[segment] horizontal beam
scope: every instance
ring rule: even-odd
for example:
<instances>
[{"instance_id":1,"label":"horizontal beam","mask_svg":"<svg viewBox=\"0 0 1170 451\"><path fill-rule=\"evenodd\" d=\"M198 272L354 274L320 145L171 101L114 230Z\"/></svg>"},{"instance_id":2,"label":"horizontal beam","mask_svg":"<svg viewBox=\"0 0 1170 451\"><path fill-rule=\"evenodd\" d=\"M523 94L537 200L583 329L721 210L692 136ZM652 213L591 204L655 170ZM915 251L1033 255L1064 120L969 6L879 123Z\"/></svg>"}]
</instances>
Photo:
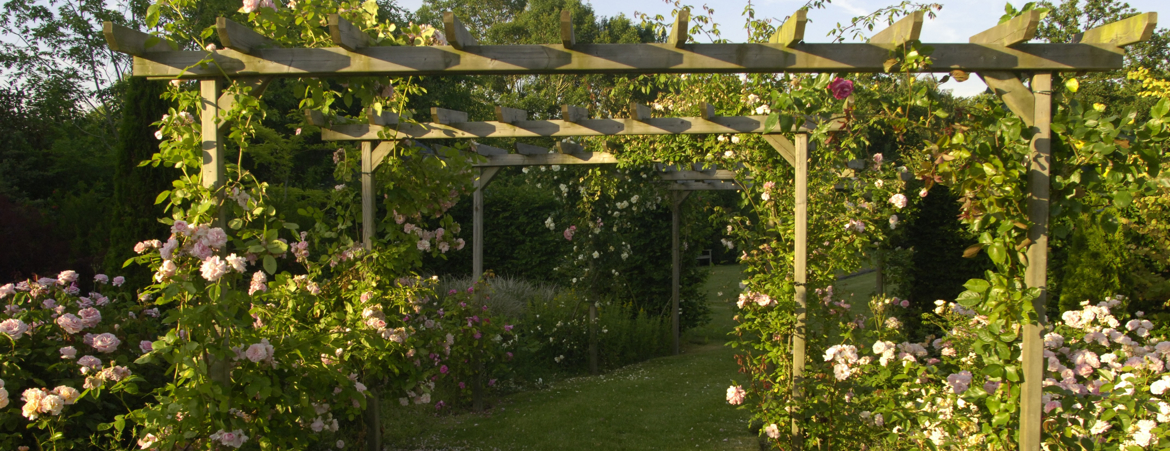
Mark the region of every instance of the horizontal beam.
<instances>
[{"instance_id":1,"label":"horizontal beam","mask_svg":"<svg viewBox=\"0 0 1170 451\"><path fill-rule=\"evenodd\" d=\"M209 54L203 51L173 51L143 54L134 58L133 71L135 76L162 78L206 78L264 75L289 77L342 76L396 76L458 74L462 75L648 73L818 73L831 72L882 73L894 45L865 43L795 44L791 48L778 44L757 43L741 44L686 44L681 49L662 44L579 44L566 51L560 44L538 45L484 45L461 51L449 46L379 46L351 52L339 47L319 48L262 49L249 54L227 49ZM1104 71L1122 68L1124 51L1117 46L1106 44L1024 44L1012 46L953 43L932 44L934 65L923 71L944 72L959 69L969 72L994 71ZM209 55L217 65L199 63Z\"/></svg>"},{"instance_id":2,"label":"horizontal beam","mask_svg":"<svg viewBox=\"0 0 1170 451\"><path fill-rule=\"evenodd\" d=\"M676 181L693 181L716 180L733 180L737 177L734 171L721 169L712 172L702 171L676 171L660 173L659 177L663 180Z\"/></svg>"},{"instance_id":3,"label":"horizontal beam","mask_svg":"<svg viewBox=\"0 0 1170 451\"><path fill-rule=\"evenodd\" d=\"M617 158L613 154L598 152L585 152L576 154L561 154L557 153L536 155L530 155L510 154L487 157L485 161L475 162L472 167L524 166L561 165L583 165L618 164Z\"/></svg>"},{"instance_id":4,"label":"horizontal beam","mask_svg":"<svg viewBox=\"0 0 1170 451\"><path fill-rule=\"evenodd\" d=\"M727 182L717 183L696 182L687 181L668 184L668 190L673 191L704 191L727 190L741 190L740 186L734 183Z\"/></svg>"},{"instance_id":5,"label":"horizontal beam","mask_svg":"<svg viewBox=\"0 0 1170 451\"><path fill-rule=\"evenodd\" d=\"M523 143L516 143L516 148L518 153L524 155L540 155L549 154L550 150L547 148L539 146Z\"/></svg>"},{"instance_id":6,"label":"horizontal beam","mask_svg":"<svg viewBox=\"0 0 1170 451\"><path fill-rule=\"evenodd\" d=\"M495 106L495 113L497 121L507 123L513 123L527 120L527 111L520 109L499 106Z\"/></svg>"},{"instance_id":7,"label":"horizontal beam","mask_svg":"<svg viewBox=\"0 0 1170 451\"><path fill-rule=\"evenodd\" d=\"M743 133L762 134L767 116L733 116L729 117L716 117L709 120L697 117L667 118L653 118L640 121L632 119L586 119L574 123L561 120L533 121L521 121L511 124L496 121L480 122L466 122L454 124L424 123L418 124L404 123L397 126L397 136L388 136L388 139L526 138L545 137L661 135L696 134L730 134ZM377 140L383 130L392 135L395 129L365 124L346 124L322 129L322 139L326 141ZM805 126L787 132L811 132ZM835 122L830 130L840 130L841 122ZM773 129L772 133L783 133L785 130Z\"/></svg>"},{"instance_id":8,"label":"horizontal beam","mask_svg":"<svg viewBox=\"0 0 1170 451\"><path fill-rule=\"evenodd\" d=\"M503 155L507 155L508 151L505 149L495 147L473 142L470 146L472 150L481 155L489 157Z\"/></svg>"},{"instance_id":9,"label":"horizontal beam","mask_svg":"<svg viewBox=\"0 0 1170 451\"><path fill-rule=\"evenodd\" d=\"M447 125L451 124L464 123L468 122L468 114L465 112L435 107L431 107L432 120L437 123Z\"/></svg>"}]
</instances>

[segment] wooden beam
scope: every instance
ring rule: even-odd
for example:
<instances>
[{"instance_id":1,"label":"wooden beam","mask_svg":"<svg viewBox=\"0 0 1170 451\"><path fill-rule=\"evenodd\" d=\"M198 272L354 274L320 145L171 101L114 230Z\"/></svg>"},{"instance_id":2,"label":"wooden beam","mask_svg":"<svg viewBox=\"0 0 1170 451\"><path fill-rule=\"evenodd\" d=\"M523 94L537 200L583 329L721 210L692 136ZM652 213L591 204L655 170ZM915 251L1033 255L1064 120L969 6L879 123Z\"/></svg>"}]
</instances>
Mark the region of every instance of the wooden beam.
<instances>
[{"instance_id":1,"label":"wooden beam","mask_svg":"<svg viewBox=\"0 0 1170 451\"><path fill-rule=\"evenodd\" d=\"M579 144L574 143L566 141L558 141L553 149L558 153L563 154L571 155L575 155L585 153L585 148Z\"/></svg>"},{"instance_id":2,"label":"wooden beam","mask_svg":"<svg viewBox=\"0 0 1170 451\"><path fill-rule=\"evenodd\" d=\"M367 109L368 123L369 125L380 126L396 126L399 122L399 115L384 109L380 115L372 108Z\"/></svg>"},{"instance_id":3,"label":"wooden beam","mask_svg":"<svg viewBox=\"0 0 1170 451\"><path fill-rule=\"evenodd\" d=\"M704 119L709 121L714 118L718 117L715 113L715 109L713 105L703 102L700 106L700 116Z\"/></svg>"},{"instance_id":4,"label":"wooden beam","mask_svg":"<svg viewBox=\"0 0 1170 451\"><path fill-rule=\"evenodd\" d=\"M689 171L678 171L666 172L659 174L660 180L675 181L695 181L718 180L736 180L736 172L729 170L720 169L713 172Z\"/></svg>"},{"instance_id":5,"label":"wooden beam","mask_svg":"<svg viewBox=\"0 0 1170 451\"><path fill-rule=\"evenodd\" d=\"M1086 44L1108 44L1120 47L1149 40L1157 24L1157 12L1149 12L1118 21L1096 27L1085 32L1079 37L1078 42Z\"/></svg>"},{"instance_id":6,"label":"wooden beam","mask_svg":"<svg viewBox=\"0 0 1170 451\"><path fill-rule=\"evenodd\" d=\"M543 155L551 153L548 148L532 145L524 143L516 143L517 152L522 155Z\"/></svg>"},{"instance_id":7,"label":"wooden beam","mask_svg":"<svg viewBox=\"0 0 1170 451\"><path fill-rule=\"evenodd\" d=\"M493 156L506 155L509 153L506 149L499 148L478 143L473 141L471 144L471 149L480 155L489 157Z\"/></svg>"},{"instance_id":8,"label":"wooden beam","mask_svg":"<svg viewBox=\"0 0 1170 451\"><path fill-rule=\"evenodd\" d=\"M487 187L502 167L485 167L478 169L479 174L474 183L474 189L477 191L481 191Z\"/></svg>"},{"instance_id":9,"label":"wooden beam","mask_svg":"<svg viewBox=\"0 0 1170 451\"><path fill-rule=\"evenodd\" d=\"M328 25L332 41L337 46L350 51L357 51L371 45L372 39L369 35L350 22L341 17L337 14L330 14L328 17Z\"/></svg>"},{"instance_id":10,"label":"wooden beam","mask_svg":"<svg viewBox=\"0 0 1170 451\"><path fill-rule=\"evenodd\" d=\"M632 119L639 121L645 121L651 118L652 113L650 107L646 106L646 105L634 102L630 102L630 114L632 115Z\"/></svg>"},{"instance_id":11,"label":"wooden beam","mask_svg":"<svg viewBox=\"0 0 1170 451\"><path fill-rule=\"evenodd\" d=\"M1027 266L1025 272L1025 283L1030 288L1039 288L1040 295L1032 300L1032 313L1028 314L1022 329L1022 370L1023 376L1020 399L1019 450L1040 451L1042 442L1043 400L1043 380L1045 375L1044 338L1047 322L1045 313L1047 300L1048 232L1050 209L1051 127L1052 101L1051 97L1052 73L1042 73L1033 76L1031 85L1035 96L1035 133L1032 138L1029 159L1029 177L1027 203L1030 226L1028 236L1032 243L1027 250Z\"/></svg>"},{"instance_id":12,"label":"wooden beam","mask_svg":"<svg viewBox=\"0 0 1170 451\"><path fill-rule=\"evenodd\" d=\"M783 135L775 134L770 135L762 135L763 139L771 145L774 149L778 151L783 158L791 164L795 166L795 145Z\"/></svg>"},{"instance_id":13,"label":"wooden beam","mask_svg":"<svg viewBox=\"0 0 1170 451\"><path fill-rule=\"evenodd\" d=\"M785 47L791 47L803 41L807 20L807 10L803 9L798 10L781 25L769 39L769 43L782 45Z\"/></svg>"},{"instance_id":14,"label":"wooden beam","mask_svg":"<svg viewBox=\"0 0 1170 451\"><path fill-rule=\"evenodd\" d=\"M1033 93L1018 79L1016 73L1006 72L985 72L978 74L988 86L1005 104L1012 112L1022 119L1025 124L1030 127L1034 125L1034 108L1035 102Z\"/></svg>"},{"instance_id":15,"label":"wooden beam","mask_svg":"<svg viewBox=\"0 0 1170 451\"><path fill-rule=\"evenodd\" d=\"M640 121L633 119L595 119L581 120L575 123L559 120L537 121L521 121L511 124L494 121L482 122L467 122L448 125L433 122L420 124L404 123L394 128L357 124L336 125L322 130L322 139L328 141L361 140L379 140L379 132L397 133L396 138L429 139L486 138L515 138L593 136L667 135L678 134L736 134L740 133L759 134L765 133L766 116L720 116L709 120L697 117L665 118L656 118ZM788 130L773 129L771 133L791 133L799 131L810 132L816 125L805 123ZM830 130L839 130L842 124L841 120L833 120Z\"/></svg>"},{"instance_id":16,"label":"wooden beam","mask_svg":"<svg viewBox=\"0 0 1170 451\"><path fill-rule=\"evenodd\" d=\"M238 23L223 17L218 17L216 21L216 30L222 44L226 47L243 53L250 54L262 48L267 48L280 47L276 42L267 37L256 32L249 27Z\"/></svg>"},{"instance_id":17,"label":"wooden beam","mask_svg":"<svg viewBox=\"0 0 1170 451\"><path fill-rule=\"evenodd\" d=\"M562 119L567 122L576 123L589 118L589 114L587 109L583 107L572 105L562 105L561 111L562 113Z\"/></svg>"},{"instance_id":18,"label":"wooden beam","mask_svg":"<svg viewBox=\"0 0 1170 451\"><path fill-rule=\"evenodd\" d=\"M689 37L688 31L690 19L690 12L689 8L681 8L678 12L667 40L667 45L677 48L681 48L688 41Z\"/></svg>"},{"instance_id":19,"label":"wooden beam","mask_svg":"<svg viewBox=\"0 0 1170 451\"><path fill-rule=\"evenodd\" d=\"M571 13L568 9L562 11L560 17L560 31L562 46L566 49L571 49L576 45L575 34L572 22Z\"/></svg>"},{"instance_id":20,"label":"wooden beam","mask_svg":"<svg viewBox=\"0 0 1170 451\"><path fill-rule=\"evenodd\" d=\"M113 51L138 56L142 56L154 53L164 53L176 51L180 48L175 42L171 41L107 21L103 25L103 34L109 48Z\"/></svg>"},{"instance_id":21,"label":"wooden beam","mask_svg":"<svg viewBox=\"0 0 1170 451\"><path fill-rule=\"evenodd\" d=\"M680 352L680 300L681 278L681 255L680 244L681 212L682 204L689 195L689 192L670 192L672 217L672 271L671 294L671 317L673 344L673 354L677 356Z\"/></svg>"},{"instance_id":22,"label":"wooden beam","mask_svg":"<svg viewBox=\"0 0 1170 451\"><path fill-rule=\"evenodd\" d=\"M617 164L617 159L613 154L598 152L586 152L573 155L550 153L534 155L511 154L488 157L487 161L473 163L473 167L521 166L564 165L584 165Z\"/></svg>"},{"instance_id":23,"label":"wooden beam","mask_svg":"<svg viewBox=\"0 0 1170 451\"><path fill-rule=\"evenodd\" d=\"M718 166L713 164L705 163L691 163L691 170L704 173L713 174L718 170Z\"/></svg>"},{"instance_id":24,"label":"wooden beam","mask_svg":"<svg viewBox=\"0 0 1170 451\"><path fill-rule=\"evenodd\" d=\"M670 191L707 191L730 190L741 190L740 186L734 183L726 182L716 184L692 181L684 181L673 183L668 185L667 189Z\"/></svg>"},{"instance_id":25,"label":"wooden beam","mask_svg":"<svg viewBox=\"0 0 1170 451\"><path fill-rule=\"evenodd\" d=\"M396 148L397 141L382 141L375 147L374 147L371 153L371 171L375 170L384 162L386 157Z\"/></svg>"},{"instance_id":26,"label":"wooden beam","mask_svg":"<svg viewBox=\"0 0 1170 451\"><path fill-rule=\"evenodd\" d=\"M1010 20L972 36L969 40L970 43L981 44L991 44L1009 46L1024 43L1034 38L1041 16L1039 11L1032 10Z\"/></svg>"},{"instance_id":27,"label":"wooden beam","mask_svg":"<svg viewBox=\"0 0 1170 451\"><path fill-rule=\"evenodd\" d=\"M437 123L445 125L464 123L468 122L468 114L465 112L441 108L433 107L431 109L432 120Z\"/></svg>"},{"instance_id":28,"label":"wooden beam","mask_svg":"<svg viewBox=\"0 0 1170 451\"><path fill-rule=\"evenodd\" d=\"M478 42L471 35L462 22L457 19L452 12L443 12L443 19L444 27L447 39L451 46L458 50L465 50L470 47L478 46Z\"/></svg>"},{"instance_id":29,"label":"wooden beam","mask_svg":"<svg viewBox=\"0 0 1170 451\"><path fill-rule=\"evenodd\" d=\"M924 11L916 11L909 14L885 29L879 32L869 39L869 43L874 44L892 44L896 46L901 46L908 42L919 40L924 16Z\"/></svg>"},{"instance_id":30,"label":"wooden beam","mask_svg":"<svg viewBox=\"0 0 1170 451\"><path fill-rule=\"evenodd\" d=\"M685 50L662 44L579 44L571 51L564 50L560 44L538 45L487 45L476 47L474 53L438 46L375 46L356 53L340 48L274 48L255 51L251 55L228 49L210 53L203 51L173 51L145 53L134 59L133 72L135 76L191 79L267 75L287 77L342 76L409 76L451 74L472 75L543 74L749 73L814 73L835 72L882 73L892 45L867 43L799 44L791 48L765 43L737 44L689 44ZM931 56L935 64L922 71L941 72L959 69L969 72L990 71L1102 71L1120 69L1123 65L1124 50L1109 44L1023 44L1013 47L956 43L937 43ZM216 64L206 64L204 58L212 58Z\"/></svg>"},{"instance_id":31,"label":"wooden beam","mask_svg":"<svg viewBox=\"0 0 1170 451\"><path fill-rule=\"evenodd\" d=\"M510 124L527 120L527 111L520 109L496 106L495 111L497 121Z\"/></svg>"},{"instance_id":32,"label":"wooden beam","mask_svg":"<svg viewBox=\"0 0 1170 451\"><path fill-rule=\"evenodd\" d=\"M315 126L324 127L328 125L327 121L323 113L320 112L320 111L307 109L304 112L307 122L311 125Z\"/></svg>"}]
</instances>

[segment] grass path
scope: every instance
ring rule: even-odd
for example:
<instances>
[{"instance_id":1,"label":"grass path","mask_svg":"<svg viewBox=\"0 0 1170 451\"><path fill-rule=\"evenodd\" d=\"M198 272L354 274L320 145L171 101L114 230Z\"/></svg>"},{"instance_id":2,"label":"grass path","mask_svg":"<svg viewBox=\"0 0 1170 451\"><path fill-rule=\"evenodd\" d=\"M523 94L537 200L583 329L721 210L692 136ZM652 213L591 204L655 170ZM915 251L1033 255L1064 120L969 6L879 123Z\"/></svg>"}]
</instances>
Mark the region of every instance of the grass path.
<instances>
[{"instance_id":1,"label":"grass path","mask_svg":"<svg viewBox=\"0 0 1170 451\"><path fill-rule=\"evenodd\" d=\"M514 394L505 398L487 413L441 416L388 418L398 435L385 437L393 449L412 450L663 450L758 450L757 438L747 430L748 413L728 405L724 399L727 386L737 376L732 349L723 345L724 337L731 329L740 276L738 266L715 267L708 283L712 313L712 323L689 333L683 355L654 359L599 376L573 378L555 383L551 388Z\"/></svg>"}]
</instances>

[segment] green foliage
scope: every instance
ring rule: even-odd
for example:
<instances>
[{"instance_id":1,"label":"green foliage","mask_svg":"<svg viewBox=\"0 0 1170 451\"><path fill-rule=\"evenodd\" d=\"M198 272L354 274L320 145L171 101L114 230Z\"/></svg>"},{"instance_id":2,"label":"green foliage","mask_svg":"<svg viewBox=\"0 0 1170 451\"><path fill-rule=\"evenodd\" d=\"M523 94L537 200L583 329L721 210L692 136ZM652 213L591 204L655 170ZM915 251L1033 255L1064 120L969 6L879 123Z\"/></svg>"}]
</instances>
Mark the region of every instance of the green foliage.
<instances>
[{"instance_id":1,"label":"green foliage","mask_svg":"<svg viewBox=\"0 0 1170 451\"><path fill-rule=\"evenodd\" d=\"M1130 275L1132 268L1124 234L1120 229L1114 228L1111 232L1101 225L1087 218L1079 218L1075 223L1075 227L1068 238L1067 259L1062 268L1059 283L1059 290L1054 293L1059 303L1059 312L1079 309L1082 301L1121 294L1128 295L1133 284Z\"/></svg>"}]
</instances>

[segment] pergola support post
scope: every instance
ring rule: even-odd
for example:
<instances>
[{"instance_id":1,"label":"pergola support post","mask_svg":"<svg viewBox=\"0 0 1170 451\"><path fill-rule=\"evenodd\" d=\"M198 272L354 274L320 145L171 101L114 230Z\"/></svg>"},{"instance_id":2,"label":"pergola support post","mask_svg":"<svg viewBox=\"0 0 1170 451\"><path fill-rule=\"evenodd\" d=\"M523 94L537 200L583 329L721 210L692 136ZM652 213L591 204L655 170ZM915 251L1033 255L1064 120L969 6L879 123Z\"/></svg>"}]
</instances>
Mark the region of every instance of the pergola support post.
<instances>
[{"instance_id":1,"label":"pergola support post","mask_svg":"<svg viewBox=\"0 0 1170 451\"><path fill-rule=\"evenodd\" d=\"M372 249L373 238L376 233L374 196L375 189L374 178L373 143L369 141L362 141L361 146L361 188L362 222L362 237L363 247L368 251Z\"/></svg>"},{"instance_id":2,"label":"pergola support post","mask_svg":"<svg viewBox=\"0 0 1170 451\"><path fill-rule=\"evenodd\" d=\"M1038 73L1033 76L1031 86L1035 100L1034 117L1035 133L1032 139L1029 160L1028 211L1029 219L1032 225L1028 233L1032 243L1027 252L1028 263L1025 274L1025 283L1030 288L1039 288L1040 294L1032 303L1036 316L1027 320L1023 326L1023 337L1022 360L1024 381L1021 390L1020 451L1040 451L1042 441L1042 386L1044 362L1043 349L1043 336L1047 322L1045 311L1048 293L1046 288L1051 157L1051 95L1052 73Z\"/></svg>"},{"instance_id":3,"label":"pergola support post","mask_svg":"<svg viewBox=\"0 0 1170 451\"><path fill-rule=\"evenodd\" d=\"M472 283L477 283L481 281L483 273L484 221L483 215L484 211L484 190L499 170L499 167L477 168L477 177L475 181L473 197L473 256ZM478 412L484 410L484 392L483 369L482 361L476 356L473 363L476 373L475 377L472 382L473 396L473 411ZM482 294L477 291L475 295L476 305L482 305Z\"/></svg>"},{"instance_id":4,"label":"pergola support post","mask_svg":"<svg viewBox=\"0 0 1170 451\"><path fill-rule=\"evenodd\" d=\"M680 228L682 203L689 195L690 191L673 191L672 196L672 273L671 298L671 312L673 347L673 354L677 356L680 352L680 294L681 272Z\"/></svg>"},{"instance_id":5,"label":"pergola support post","mask_svg":"<svg viewBox=\"0 0 1170 451\"><path fill-rule=\"evenodd\" d=\"M219 100L223 90L223 81L219 79L200 80L201 106L201 121L202 157L201 182L203 187L216 191L222 187L226 178L226 173L224 149L224 132L220 129L221 119L221 111ZM222 209L216 213L216 217L213 222L216 227L223 227L225 222Z\"/></svg>"},{"instance_id":6,"label":"pergola support post","mask_svg":"<svg viewBox=\"0 0 1170 451\"><path fill-rule=\"evenodd\" d=\"M808 153L809 140L807 134L796 134L795 139L795 153L794 157L795 175L795 188L794 192L795 202L794 215L795 227L794 260L795 323L792 338L792 369L793 399L798 402L803 396L801 388L806 356L805 325L806 313L807 251L807 189ZM801 449L803 444L799 423L794 418L792 426L792 440L794 449Z\"/></svg>"}]
</instances>

